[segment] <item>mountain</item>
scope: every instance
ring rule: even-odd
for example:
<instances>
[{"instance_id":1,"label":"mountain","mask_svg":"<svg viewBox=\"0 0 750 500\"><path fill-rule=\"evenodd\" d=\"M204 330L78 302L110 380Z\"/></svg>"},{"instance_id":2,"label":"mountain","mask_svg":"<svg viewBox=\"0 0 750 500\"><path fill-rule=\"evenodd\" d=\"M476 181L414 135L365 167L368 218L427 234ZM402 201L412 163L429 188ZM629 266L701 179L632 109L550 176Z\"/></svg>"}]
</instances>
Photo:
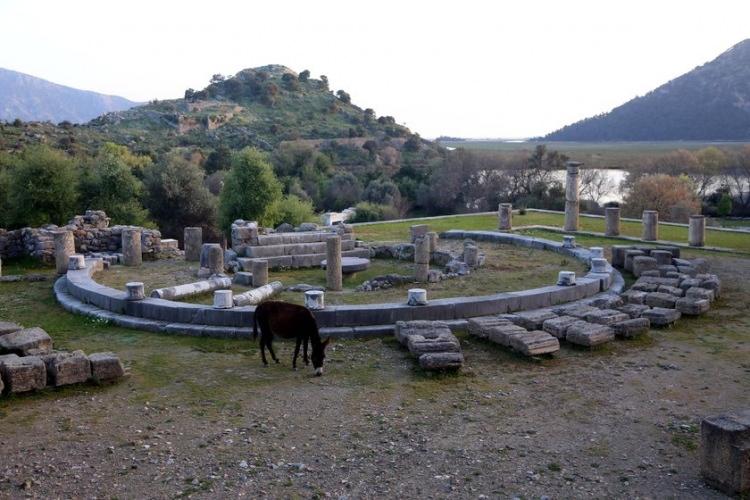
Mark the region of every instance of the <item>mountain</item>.
<instances>
[{"instance_id":1,"label":"mountain","mask_svg":"<svg viewBox=\"0 0 750 500\"><path fill-rule=\"evenodd\" d=\"M12 121L18 119L25 121L50 121L56 123L67 121L74 123L84 123L107 112L123 110L139 105L122 97L101 94L60 85L26 74L0 68L0 120Z\"/></svg>"},{"instance_id":2,"label":"mountain","mask_svg":"<svg viewBox=\"0 0 750 500\"><path fill-rule=\"evenodd\" d=\"M607 113L585 119L562 128L547 135L544 139L552 141L618 141L703 140L750 140L750 38L734 46L715 59L659 87L645 95L631 100Z\"/></svg>"}]
</instances>

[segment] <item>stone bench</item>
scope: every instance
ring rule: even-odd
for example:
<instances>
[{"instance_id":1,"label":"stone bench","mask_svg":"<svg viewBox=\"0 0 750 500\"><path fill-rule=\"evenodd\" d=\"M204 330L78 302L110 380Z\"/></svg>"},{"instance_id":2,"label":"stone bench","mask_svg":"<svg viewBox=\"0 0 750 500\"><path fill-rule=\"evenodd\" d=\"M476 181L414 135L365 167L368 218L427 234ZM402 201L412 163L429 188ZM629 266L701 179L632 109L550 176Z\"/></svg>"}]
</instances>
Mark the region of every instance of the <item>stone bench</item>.
<instances>
[{"instance_id":1,"label":"stone bench","mask_svg":"<svg viewBox=\"0 0 750 500\"><path fill-rule=\"evenodd\" d=\"M605 325L590 323L583 321L579 321L569 326L566 333L566 341L578 345L588 347L595 347L614 340L615 337L613 329Z\"/></svg>"}]
</instances>

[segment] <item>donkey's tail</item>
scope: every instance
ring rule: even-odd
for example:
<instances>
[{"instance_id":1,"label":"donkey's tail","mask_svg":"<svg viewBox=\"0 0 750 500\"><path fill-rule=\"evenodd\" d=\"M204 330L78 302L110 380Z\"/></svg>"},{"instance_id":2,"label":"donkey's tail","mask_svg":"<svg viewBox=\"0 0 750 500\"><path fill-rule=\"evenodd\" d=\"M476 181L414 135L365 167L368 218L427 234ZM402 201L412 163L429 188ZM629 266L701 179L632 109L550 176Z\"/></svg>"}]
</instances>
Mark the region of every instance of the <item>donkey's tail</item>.
<instances>
[{"instance_id":1,"label":"donkey's tail","mask_svg":"<svg viewBox=\"0 0 750 500\"><path fill-rule=\"evenodd\" d=\"M257 310L253 315L253 340L257 339L258 331L258 325Z\"/></svg>"}]
</instances>

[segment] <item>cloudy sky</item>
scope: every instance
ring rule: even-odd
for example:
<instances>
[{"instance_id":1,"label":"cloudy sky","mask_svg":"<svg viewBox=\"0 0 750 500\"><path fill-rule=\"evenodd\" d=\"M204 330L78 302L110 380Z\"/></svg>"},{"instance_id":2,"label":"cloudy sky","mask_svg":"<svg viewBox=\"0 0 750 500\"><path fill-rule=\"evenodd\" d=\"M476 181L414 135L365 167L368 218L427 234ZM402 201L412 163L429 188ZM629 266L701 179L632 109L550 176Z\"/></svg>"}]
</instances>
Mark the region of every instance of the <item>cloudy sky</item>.
<instances>
[{"instance_id":1,"label":"cloudy sky","mask_svg":"<svg viewBox=\"0 0 750 500\"><path fill-rule=\"evenodd\" d=\"M469 137L524 137L544 134L572 121L604 111L645 92L713 58L750 35L750 0L678 1L657 0L601 1L388 1L192 1L0 0L0 67L16 70L74 87L119 95L139 101L180 97L187 87L203 88L213 73L234 74L240 69L274 63L329 76L332 89L346 89L357 105L374 108L379 115L391 115L426 137L449 135Z\"/></svg>"}]
</instances>

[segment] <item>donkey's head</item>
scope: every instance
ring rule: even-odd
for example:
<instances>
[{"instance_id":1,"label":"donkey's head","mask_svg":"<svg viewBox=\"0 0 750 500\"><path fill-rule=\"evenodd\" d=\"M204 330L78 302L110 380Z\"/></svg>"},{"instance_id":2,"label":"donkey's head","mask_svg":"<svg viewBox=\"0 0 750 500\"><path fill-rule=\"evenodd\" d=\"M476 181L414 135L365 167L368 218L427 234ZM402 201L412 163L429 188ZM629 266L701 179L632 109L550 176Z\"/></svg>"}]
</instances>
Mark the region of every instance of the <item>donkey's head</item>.
<instances>
[{"instance_id":1,"label":"donkey's head","mask_svg":"<svg viewBox=\"0 0 750 500\"><path fill-rule=\"evenodd\" d=\"M323 365L325 357L325 350L328 344L329 344L330 338L327 338L318 344L313 343L312 348L311 359L313 366L315 370L315 375L320 377L323 373Z\"/></svg>"}]
</instances>

